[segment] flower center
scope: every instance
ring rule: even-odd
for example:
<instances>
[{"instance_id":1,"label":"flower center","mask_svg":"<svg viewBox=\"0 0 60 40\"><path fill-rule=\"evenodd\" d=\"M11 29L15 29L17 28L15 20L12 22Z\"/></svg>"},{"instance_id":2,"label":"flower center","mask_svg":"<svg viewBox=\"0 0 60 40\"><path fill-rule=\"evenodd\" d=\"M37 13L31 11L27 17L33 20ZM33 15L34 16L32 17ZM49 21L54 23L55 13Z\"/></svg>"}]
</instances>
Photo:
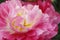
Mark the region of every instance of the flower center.
<instances>
[{"instance_id":1,"label":"flower center","mask_svg":"<svg viewBox=\"0 0 60 40\"><path fill-rule=\"evenodd\" d=\"M13 18L12 22L11 26L12 24L13 29L19 32L22 32L27 31L31 28L32 24L33 23L27 23L27 20L26 19L21 17L21 15L23 14L19 13L18 12L17 17Z\"/></svg>"}]
</instances>

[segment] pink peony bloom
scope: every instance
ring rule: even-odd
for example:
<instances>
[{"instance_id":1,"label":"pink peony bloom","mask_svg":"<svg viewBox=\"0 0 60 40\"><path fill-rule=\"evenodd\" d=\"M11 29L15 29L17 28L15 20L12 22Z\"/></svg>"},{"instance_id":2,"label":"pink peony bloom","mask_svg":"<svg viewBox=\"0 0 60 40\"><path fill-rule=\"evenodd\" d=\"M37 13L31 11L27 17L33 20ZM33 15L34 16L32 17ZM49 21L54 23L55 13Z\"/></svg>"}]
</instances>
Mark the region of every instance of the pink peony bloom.
<instances>
[{"instance_id":1,"label":"pink peony bloom","mask_svg":"<svg viewBox=\"0 0 60 40\"><path fill-rule=\"evenodd\" d=\"M16 0L18 1L14 0L10 0L12 1L7 1L5 2L0 4L0 40L51 40L51 38L55 36L57 34L58 30L58 23L60 23L60 17L59 19L60 15L60 14L59 14L55 11L53 6L51 4L48 8L47 6L47 10L46 8L43 12L43 10L39 8L39 5L33 5L28 3L27 5L24 5L20 2L22 1ZM45 5L45 4L44 3L44 5ZM22 7L22 5L23 5L23 6Z\"/></svg>"}]
</instances>

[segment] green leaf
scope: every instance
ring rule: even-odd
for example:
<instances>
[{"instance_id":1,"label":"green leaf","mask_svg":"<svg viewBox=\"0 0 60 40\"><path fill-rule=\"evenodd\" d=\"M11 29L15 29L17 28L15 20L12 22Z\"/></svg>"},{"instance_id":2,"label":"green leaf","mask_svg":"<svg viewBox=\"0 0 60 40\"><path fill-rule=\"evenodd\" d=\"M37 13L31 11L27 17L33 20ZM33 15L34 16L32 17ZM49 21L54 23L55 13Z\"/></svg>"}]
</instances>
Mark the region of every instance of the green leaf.
<instances>
[{"instance_id":1,"label":"green leaf","mask_svg":"<svg viewBox=\"0 0 60 40\"><path fill-rule=\"evenodd\" d=\"M5 0L0 0L0 3L5 2Z\"/></svg>"},{"instance_id":2,"label":"green leaf","mask_svg":"<svg viewBox=\"0 0 60 40\"><path fill-rule=\"evenodd\" d=\"M60 12L60 0L54 0L53 2L54 8L55 6L56 11Z\"/></svg>"}]
</instances>

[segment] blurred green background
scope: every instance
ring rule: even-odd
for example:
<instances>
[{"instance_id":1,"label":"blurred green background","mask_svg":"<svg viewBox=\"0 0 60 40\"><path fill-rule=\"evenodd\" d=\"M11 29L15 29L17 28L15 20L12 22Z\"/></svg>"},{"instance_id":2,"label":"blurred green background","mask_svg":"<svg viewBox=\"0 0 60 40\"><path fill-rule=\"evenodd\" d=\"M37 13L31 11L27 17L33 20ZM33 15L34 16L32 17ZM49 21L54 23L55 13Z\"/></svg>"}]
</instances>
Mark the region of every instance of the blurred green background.
<instances>
[{"instance_id":1,"label":"blurred green background","mask_svg":"<svg viewBox=\"0 0 60 40\"><path fill-rule=\"evenodd\" d=\"M60 14L60 0L53 0L53 2L52 3L55 8L55 10L59 12ZM59 30L57 31L59 31L57 35L51 39L54 40L60 40L60 24L58 24ZM6 0L0 0L0 3L4 2Z\"/></svg>"}]
</instances>

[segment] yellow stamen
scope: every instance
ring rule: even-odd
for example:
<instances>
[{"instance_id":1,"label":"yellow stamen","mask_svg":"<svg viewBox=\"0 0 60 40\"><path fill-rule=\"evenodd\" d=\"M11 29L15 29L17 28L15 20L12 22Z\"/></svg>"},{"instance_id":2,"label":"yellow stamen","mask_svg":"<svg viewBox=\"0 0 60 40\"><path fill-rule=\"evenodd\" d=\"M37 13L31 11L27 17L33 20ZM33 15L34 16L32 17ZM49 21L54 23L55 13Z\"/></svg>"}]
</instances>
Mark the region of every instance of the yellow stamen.
<instances>
[{"instance_id":1,"label":"yellow stamen","mask_svg":"<svg viewBox=\"0 0 60 40\"><path fill-rule=\"evenodd\" d=\"M21 16L22 14L23 13L18 13L17 16Z\"/></svg>"},{"instance_id":2,"label":"yellow stamen","mask_svg":"<svg viewBox=\"0 0 60 40\"><path fill-rule=\"evenodd\" d=\"M14 24L16 20L13 20L12 22L12 26L16 26Z\"/></svg>"},{"instance_id":3,"label":"yellow stamen","mask_svg":"<svg viewBox=\"0 0 60 40\"><path fill-rule=\"evenodd\" d=\"M25 26L29 28L30 28L32 24L31 23L27 24L25 19L24 21L24 26Z\"/></svg>"},{"instance_id":4,"label":"yellow stamen","mask_svg":"<svg viewBox=\"0 0 60 40\"><path fill-rule=\"evenodd\" d=\"M23 31L25 29L23 28L19 28L20 31Z\"/></svg>"},{"instance_id":5,"label":"yellow stamen","mask_svg":"<svg viewBox=\"0 0 60 40\"><path fill-rule=\"evenodd\" d=\"M21 31L24 29L18 26L15 26L15 28Z\"/></svg>"}]
</instances>

